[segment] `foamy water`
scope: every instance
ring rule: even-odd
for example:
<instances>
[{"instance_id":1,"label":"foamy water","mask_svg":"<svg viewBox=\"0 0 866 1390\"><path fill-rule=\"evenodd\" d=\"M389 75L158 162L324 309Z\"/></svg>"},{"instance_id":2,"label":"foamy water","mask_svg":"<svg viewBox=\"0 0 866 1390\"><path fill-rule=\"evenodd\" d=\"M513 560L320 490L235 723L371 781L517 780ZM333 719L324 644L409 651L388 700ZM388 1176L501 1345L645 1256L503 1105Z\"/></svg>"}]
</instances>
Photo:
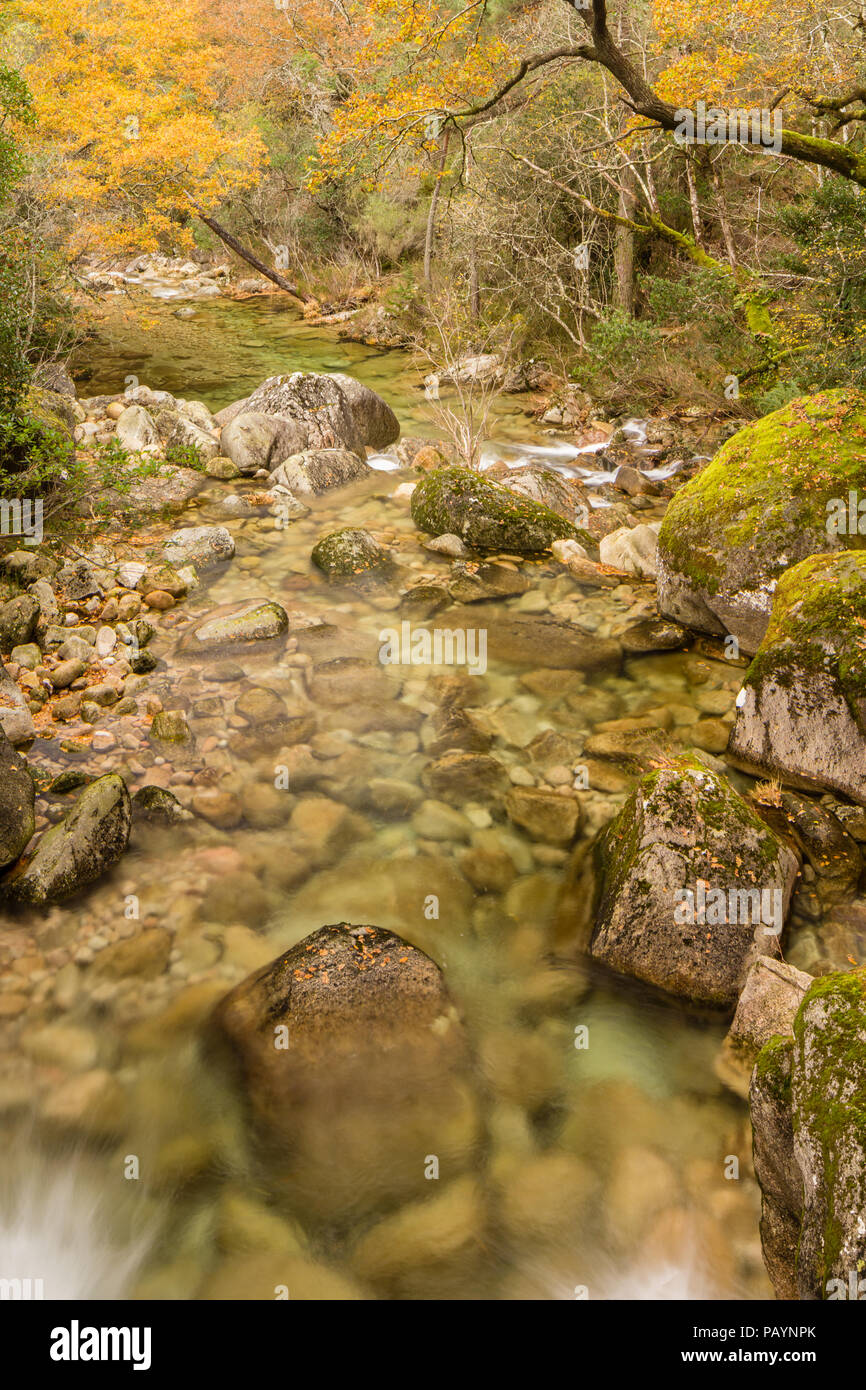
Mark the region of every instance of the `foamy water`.
<instances>
[{"instance_id":1,"label":"foamy water","mask_svg":"<svg viewBox=\"0 0 866 1390\"><path fill-rule=\"evenodd\" d=\"M139 1202L112 1203L88 1160L80 1154L52 1159L24 1145L5 1157L0 1189L0 1280L31 1281L31 1295L50 1300L93 1300L126 1298L156 1236L155 1226L145 1218Z\"/></svg>"}]
</instances>

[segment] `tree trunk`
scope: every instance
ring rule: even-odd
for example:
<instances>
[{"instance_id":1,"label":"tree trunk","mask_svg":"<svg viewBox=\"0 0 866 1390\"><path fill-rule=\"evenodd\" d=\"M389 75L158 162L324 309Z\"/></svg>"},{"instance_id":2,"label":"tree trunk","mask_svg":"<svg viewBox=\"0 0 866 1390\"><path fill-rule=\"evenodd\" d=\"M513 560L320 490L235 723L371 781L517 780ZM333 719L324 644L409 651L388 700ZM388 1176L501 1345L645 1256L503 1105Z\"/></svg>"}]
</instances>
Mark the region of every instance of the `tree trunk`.
<instances>
[{"instance_id":1,"label":"tree trunk","mask_svg":"<svg viewBox=\"0 0 866 1390\"><path fill-rule=\"evenodd\" d=\"M660 216L660 207L655 182L652 162L649 156L646 140L642 140L642 146L648 201L651 212L656 216Z\"/></svg>"},{"instance_id":2,"label":"tree trunk","mask_svg":"<svg viewBox=\"0 0 866 1390\"><path fill-rule=\"evenodd\" d=\"M614 291L614 302L617 307L631 317L634 312L634 273L635 251L634 231L632 227L618 222L615 234L614 265L615 278ZM618 215L624 219L629 219L634 199L628 195L634 184L634 173L629 165L623 172L619 195Z\"/></svg>"},{"instance_id":3,"label":"tree trunk","mask_svg":"<svg viewBox=\"0 0 866 1390\"><path fill-rule=\"evenodd\" d=\"M476 243L473 238L470 251L470 314L473 321L477 321L480 317L481 307Z\"/></svg>"},{"instance_id":4,"label":"tree trunk","mask_svg":"<svg viewBox=\"0 0 866 1390\"><path fill-rule=\"evenodd\" d=\"M728 257L732 269L736 270L738 264L736 247L730 218L726 192L719 163L709 158L710 171L715 193L720 223Z\"/></svg>"},{"instance_id":5,"label":"tree trunk","mask_svg":"<svg viewBox=\"0 0 866 1390\"><path fill-rule=\"evenodd\" d=\"M425 241L423 278L425 284L428 288L432 288L432 256L435 233L436 216L443 173L447 157L450 134L450 127L445 134L436 182L431 199L427 223Z\"/></svg>"},{"instance_id":6,"label":"tree trunk","mask_svg":"<svg viewBox=\"0 0 866 1390\"><path fill-rule=\"evenodd\" d=\"M688 151L685 151L685 169L695 244L701 249L705 249L703 229L701 221L697 190L692 159Z\"/></svg>"},{"instance_id":7,"label":"tree trunk","mask_svg":"<svg viewBox=\"0 0 866 1390\"><path fill-rule=\"evenodd\" d=\"M282 289L305 304L313 302L314 297L301 291L299 287L268 267L246 248L224 227L216 219L206 214L196 205L197 216L207 226L232 250L243 260Z\"/></svg>"}]
</instances>

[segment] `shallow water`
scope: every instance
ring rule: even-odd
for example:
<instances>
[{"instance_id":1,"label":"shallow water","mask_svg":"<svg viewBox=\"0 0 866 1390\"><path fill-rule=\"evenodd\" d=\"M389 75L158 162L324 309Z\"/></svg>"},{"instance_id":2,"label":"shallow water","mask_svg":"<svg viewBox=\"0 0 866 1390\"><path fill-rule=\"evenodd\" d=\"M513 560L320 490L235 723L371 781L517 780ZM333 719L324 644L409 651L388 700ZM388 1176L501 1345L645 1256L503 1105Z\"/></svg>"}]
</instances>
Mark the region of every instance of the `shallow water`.
<instances>
[{"instance_id":1,"label":"shallow water","mask_svg":"<svg viewBox=\"0 0 866 1390\"><path fill-rule=\"evenodd\" d=\"M17 991L27 1001L2 1054L0 1113L17 1152L45 1154L37 1182L91 1215L80 1297L104 1289L147 1297L272 1297L285 1284L293 1297L544 1299L770 1297L761 1259L747 1107L718 1081L712 1064L725 1030L721 1023L693 1019L585 966L553 922L567 856L510 825L499 806L477 803L432 814L421 781L438 701L431 680L454 669L378 666L379 634L402 620L394 590L335 591L310 566L314 540L337 525L368 526L412 573L444 574L449 563L420 549L397 472L380 474L315 502L311 514L281 530L266 513L227 523L207 500L184 519L229 525L238 550L178 611L163 618L152 648L168 661L147 683L166 709L183 709L197 742L191 757L156 756L146 741L146 719L105 717L118 745L95 759L67 733L33 752L46 769L126 770L132 789L157 781L187 801L218 788L232 799L222 826L198 817L172 830L139 826L118 870L81 900L20 924L35 931L40 957L21 971ZM380 1195L349 1221L314 1220L285 1202L258 1160L235 1086L200 1044L201 1023L221 992L323 924L344 921L392 928L438 961L465 1024L475 1061L466 1112L424 1137L413 1164L444 1154L439 1178L411 1183L415 1205L395 1216L394 1194L407 1186L399 1116L378 1117L395 1128L391 1165L375 1133L376 1172L365 1167L366 1136L353 1135L352 1173L333 1116L314 1137L322 1185L348 1183ZM341 344L264 305L205 304L191 323L207 337L183 360L161 343L112 367L95 364L81 391L117 391L128 368L148 384L223 406L278 369L347 370L381 391L411 432L426 433L417 373L404 357ZM680 653L629 660L622 675L573 682L544 697L524 682L528 671L490 662L471 704L496 738L491 751L513 774L543 784L548 767L528 746L540 732L564 735L578 764L584 740L598 723L665 705L674 711L673 739L684 749L701 700L732 706L740 679L726 664ZM322 650L301 634L237 658L244 670L229 679L208 679L221 656L191 658L175 651L188 622L216 605L266 597L336 628ZM650 591L637 583L592 593L538 562L529 593L496 606L501 614L553 611L608 637L649 609ZM247 732L233 702L252 684L313 708L317 728L305 758ZM60 1295L42 1225L22 1251L20 1211L29 1200L26 1173L12 1192L0 1192L0 1253L14 1248L18 1277L44 1277L47 1297ZM169 967L151 978L148 963L117 979L97 975L101 950L138 932L139 924L171 933ZM342 656L371 660L378 685L347 700L316 688L315 665ZM627 776L618 791L582 790L584 838L615 815L631 783ZM82 1155L102 1200L90 1208L68 1175L69 1151ZM378 778L408 783L405 807L385 811L368 788ZM296 808L313 803L329 814L306 821ZM65 1042L43 1036L47 1025L73 1030ZM22 1138L19 1125L36 1094L35 1117ZM291 768L288 791L274 786L283 767Z\"/></svg>"},{"instance_id":2,"label":"shallow water","mask_svg":"<svg viewBox=\"0 0 866 1390\"><path fill-rule=\"evenodd\" d=\"M419 364L408 352L339 341L333 328L308 326L292 303L280 297L264 296L243 301L217 300L194 305L194 318L177 320L165 307L148 302L125 318L121 303L112 303L95 340L82 345L73 368L79 396L123 392L128 375L187 399L200 399L214 412L251 393L268 376L295 371L346 372L384 396L397 414L404 434L434 436L433 413L424 395L423 378L429 368ZM541 435L525 419L523 397L503 396L494 404L497 437L518 440Z\"/></svg>"}]
</instances>

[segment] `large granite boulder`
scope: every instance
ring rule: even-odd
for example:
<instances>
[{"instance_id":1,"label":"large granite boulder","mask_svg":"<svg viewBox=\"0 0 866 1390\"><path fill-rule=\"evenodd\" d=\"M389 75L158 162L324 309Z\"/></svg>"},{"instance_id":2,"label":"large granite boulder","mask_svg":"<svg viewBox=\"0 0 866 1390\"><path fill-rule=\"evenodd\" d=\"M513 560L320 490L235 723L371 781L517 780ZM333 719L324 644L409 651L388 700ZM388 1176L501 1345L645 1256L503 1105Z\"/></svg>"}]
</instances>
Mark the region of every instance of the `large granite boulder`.
<instances>
[{"instance_id":1,"label":"large granite boulder","mask_svg":"<svg viewBox=\"0 0 866 1390\"><path fill-rule=\"evenodd\" d=\"M43 834L29 863L5 885L14 900L40 905L65 899L103 875L122 855L128 842L131 825L131 802L125 783L118 774L108 774L91 783L82 793L62 821Z\"/></svg>"},{"instance_id":2,"label":"large granite boulder","mask_svg":"<svg viewBox=\"0 0 866 1390\"><path fill-rule=\"evenodd\" d=\"M557 539L568 537L579 538L578 530L555 511L527 496L523 496L471 469L456 466L438 469L424 476L414 489L411 504L412 517L419 529L433 536L457 535L470 549L484 553L503 551L522 555L543 552Z\"/></svg>"},{"instance_id":3,"label":"large granite boulder","mask_svg":"<svg viewBox=\"0 0 866 1390\"><path fill-rule=\"evenodd\" d=\"M338 383L347 399L354 419L368 448L379 451L387 448L398 440L400 435L400 424L393 411L377 393L353 378L343 373L331 373L332 379Z\"/></svg>"},{"instance_id":4,"label":"large granite boulder","mask_svg":"<svg viewBox=\"0 0 866 1390\"><path fill-rule=\"evenodd\" d=\"M346 449L307 450L294 454L283 460L270 476L271 485L279 484L287 488L296 496L320 495L328 490L371 475L372 471L364 459Z\"/></svg>"},{"instance_id":5,"label":"large granite boulder","mask_svg":"<svg viewBox=\"0 0 866 1390\"><path fill-rule=\"evenodd\" d=\"M744 680L729 743L729 756L737 765L775 775L791 784L832 789L866 805L866 555L843 552L811 557L787 572L779 581L770 625Z\"/></svg>"},{"instance_id":6,"label":"large granite boulder","mask_svg":"<svg viewBox=\"0 0 866 1390\"><path fill-rule=\"evenodd\" d=\"M793 849L775 834L728 782L696 758L683 756L643 777L613 822L599 834L588 858L578 851L565 898L565 915L572 914L576 945L587 944L590 955L612 969L698 1005L730 1009L735 1004L750 966L760 955L777 956L799 864ZM589 869L590 891L573 896L575 871Z\"/></svg>"},{"instance_id":7,"label":"large granite boulder","mask_svg":"<svg viewBox=\"0 0 866 1390\"><path fill-rule=\"evenodd\" d=\"M793 1038L778 1035L764 1046L755 1065L750 1095L756 1172L762 1189L762 1238L767 1268L779 1298L861 1300L866 1294L866 1009L866 968L832 974L817 979L808 990L794 1019Z\"/></svg>"},{"instance_id":8,"label":"large granite boulder","mask_svg":"<svg viewBox=\"0 0 866 1390\"><path fill-rule=\"evenodd\" d=\"M223 426L220 438L221 453L231 460L243 475L252 475L262 469L271 470L284 459L304 449L310 432L304 423L248 409L244 402L244 409Z\"/></svg>"},{"instance_id":9,"label":"large granite boulder","mask_svg":"<svg viewBox=\"0 0 866 1390\"><path fill-rule=\"evenodd\" d=\"M5 734L0 728L0 870L17 861L33 834L35 826L34 810L35 802L35 786L24 761L11 745Z\"/></svg>"},{"instance_id":10,"label":"large granite boulder","mask_svg":"<svg viewBox=\"0 0 866 1390\"><path fill-rule=\"evenodd\" d=\"M284 418L298 425L302 440L290 450L344 448L365 458L364 432L341 385L331 377L319 374L295 372L291 374L269 378L247 400L248 411Z\"/></svg>"},{"instance_id":11,"label":"large granite boulder","mask_svg":"<svg viewBox=\"0 0 866 1390\"><path fill-rule=\"evenodd\" d=\"M768 626L775 584L786 570L811 555L842 549L864 549L866 528L838 522L852 490L866 496L866 394L847 387L800 398L736 434L721 449L713 461L674 496L660 530L657 558L660 612L697 629L715 634L732 633L749 654L757 650Z\"/></svg>"}]
</instances>

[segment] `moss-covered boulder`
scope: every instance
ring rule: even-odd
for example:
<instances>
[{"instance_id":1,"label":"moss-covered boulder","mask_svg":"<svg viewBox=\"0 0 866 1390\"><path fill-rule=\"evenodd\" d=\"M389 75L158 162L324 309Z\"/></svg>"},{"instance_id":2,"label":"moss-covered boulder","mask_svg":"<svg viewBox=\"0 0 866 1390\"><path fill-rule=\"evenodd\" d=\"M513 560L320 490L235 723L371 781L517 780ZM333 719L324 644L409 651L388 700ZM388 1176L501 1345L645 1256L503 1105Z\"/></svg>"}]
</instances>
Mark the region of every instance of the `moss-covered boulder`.
<instances>
[{"instance_id":1,"label":"moss-covered boulder","mask_svg":"<svg viewBox=\"0 0 866 1390\"><path fill-rule=\"evenodd\" d=\"M657 557L659 605L665 615L705 632L735 634L746 652L755 652L767 628L776 581L787 569L813 554L866 547L866 539L855 527L853 534L835 532L832 522L842 501L847 505L850 491L866 496L866 395L851 388L799 398L732 437L709 464L674 496L660 531Z\"/></svg>"},{"instance_id":2,"label":"moss-covered boulder","mask_svg":"<svg viewBox=\"0 0 866 1390\"><path fill-rule=\"evenodd\" d=\"M843 793L866 805L866 555L848 552L810 557L786 573L779 581L768 631L745 677L729 744L729 757L747 769L769 772L795 785L819 786Z\"/></svg>"},{"instance_id":3,"label":"moss-covered boulder","mask_svg":"<svg viewBox=\"0 0 866 1390\"><path fill-rule=\"evenodd\" d=\"M543 553L557 539L570 537L579 539L583 536L573 525L548 507L526 496L522 496L468 468L455 466L436 470L422 478L413 492L411 507L412 517L419 529L436 537L446 533L459 536L469 548L482 553L505 552L520 554Z\"/></svg>"},{"instance_id":4,"label":"moss-covered boulder","mask_svg":"<svg viewBox=\"0 0 866 1390\"><path fill-rule=\"evenodd\" d=\"M729 1008L735 1004L746 973L759 955L779 956L780 940L798 867L795 852L778 838L727 782L697 758L681 757L643 777L615 820L597 838L594 848L595 899L589 953L612 969L697 1004Z\"/></svg>"},{"instance_id":5,"label":"moss-covered boulder","mask_svg":"<svg viewBox=\"0 0 866 1390\"><path fill-rule=\"evenodd\" d=\"M313 550L311 556L313 563L332 580L345 580L368 576L384 577L394 572L396 565L388 551L377 543L371 534L363 529L343 528L320 538Z\"/></svg>"},{"instance_id":6,"label":"moss-covered boulder","mask_svg":"<svg viewBox=\"0 0 866 1390\"><path fill-rule=\"evenodd\" d=\"M0 728L0 870L11 864L20 856L34 832L35 786L24 761L11 745Z\"/></svg>"},{"instance_id":7,"label":"moss-covered boulder","mask_svg":"<svg viewBox=\"0 0 866 1390\"><path fill-rule=\"evenodd\" d=\"M15 647L28 643L34 635L40 614L39 602L30 592L19 595L0 606L0 651L9 652Z\"/></svg>"},{"instance_id":8,"label":"moss-covered boulder","mask_svg":"<svg viewBox=\"0 0 866 1390\"><path fill-rule=\"evenodd\" d=\"M589 492L581 483L549 468L529 464L516 468L506 468L503 474L496 479L511 492L525 497L542 505L576 526L586 525L590 514Z\"/></svg>"},{"instance_id":9,"label":"moss-covered boulder","mask_svg":"<svg viewBox=\"0 0 866 1390\"><path fill-rule=\"evenodd\" d=\"M288 614L281 606L270 600L260 599L236 605L229 605L214 611L195 624L182 640L181 649L186 652L208 652L256 642L277 640L287 634L289 623Z\"/></svg>"},{"instance_id":10,"label":"moss-covered boulder","mask_svg":"<svg viewBox=\"0 0 866 1390\"><path fill-rule=\"evenodd\" d=\"M175 795L166 789L156 785L149 785L139 789L132 798L133 819L159 823L173 826L193 819L192 813L183 807Z\"/></svg>"},{"instance_id":11,"label":"moss-covered boulder","mask_svg":"<svg viewBox=\"0 0 866 1390\"><path fill-rule=\"evenodd\" d=\"M768 1040L759 1053L751 1078L749 1098L753 1137L753 1163L762 1194L762 1209L760 1229L764 1262L777 1296L782 1299L797 1299L795 1260L801 1225L803 1205L802 1177L794 1156L794 1142L791 1106L791 1077L794 1048L793 1036L783 1033Z\"/></svg>"},{"instance_id":12,"label":"moss-covered boulder","mask_svg":"<svg viewBox=\"0 0 866 1390\"><path fill-rule=\"evenodd\" d=\"M71 439L76 424L85 418L84 411L75 400L59 392L33 385L27 394L26 401L26 412L46 431Z\"/></svg>"},{"instance_id":13,"label":"moss-covered boulder","mask_svg":"<svg viewBox=\"0 0 866 1390\"><path fill-rule=\"evenodd\" d=\"M128 842L131 824L131 803L125 783L118 774L109 774L91 783L82 793L64 819L41 837L30 863L7 883L12 899L38 905L65 899L100 877L122 856Z\"/></svg>"},{"instance_id":14,"label":"moss-covered boulder","mask_svg":"<svg viewBox=\"0 0 866 1390\"><path fill-rule=\"evenodd\" d=\"M779 1296L803 1299L859 1300L866 1296L866 997L866 967L849 972L828 974L812 983L795 1017L793 1039L774 1038L760 1051L753 1078L750 1098L754 1136L755 1164L763 1195L762 1236L767 1267Z\"/></svg>"}]
</instances>

